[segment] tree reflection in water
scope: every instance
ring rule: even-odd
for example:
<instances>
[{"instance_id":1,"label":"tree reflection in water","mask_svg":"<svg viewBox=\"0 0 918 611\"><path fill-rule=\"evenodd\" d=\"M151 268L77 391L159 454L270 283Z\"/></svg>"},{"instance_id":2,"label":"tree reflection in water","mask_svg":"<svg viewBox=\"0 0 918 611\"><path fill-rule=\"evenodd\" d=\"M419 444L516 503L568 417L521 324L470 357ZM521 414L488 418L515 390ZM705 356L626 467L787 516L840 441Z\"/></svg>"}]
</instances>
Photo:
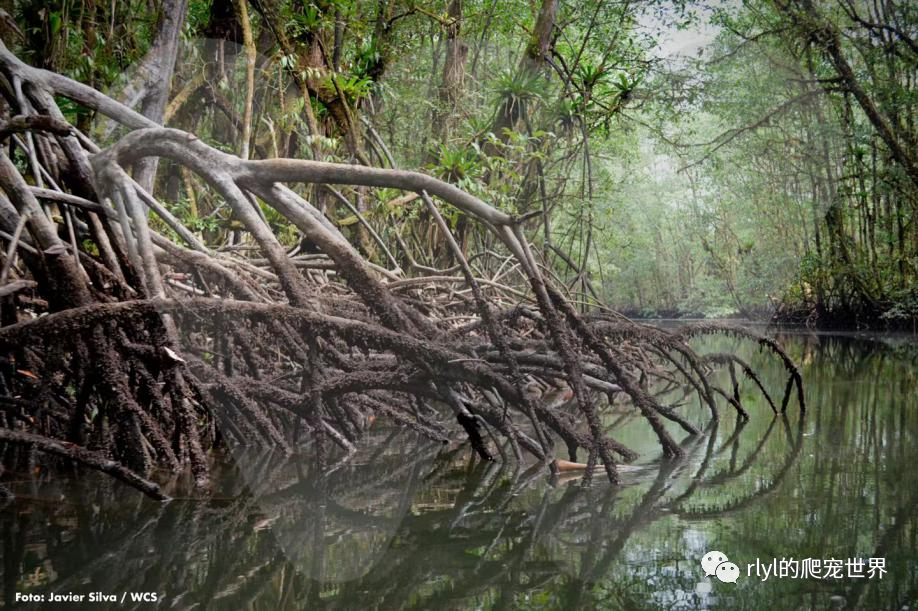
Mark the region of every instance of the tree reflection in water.
<instances>
[{"instance_id":1,"label":"tree reflection in water","mask_svg":"<svg viewBox=\"0 0 918 611\"><path fill-rule=\"evenodd\" d=\"M225 500L180 500L159 506L100 477L44 482L31 473L12 483L20 497L1 511L4 600L9 607L15 592L157 591L166 596L160 608L259 609L331 608L426 609L455 608L829 608L832 595L845 597L848 608L898 608L916 598L916 475L902 467L915 464L918 421L906 398L915 394L914 353L856 339L792 336L782 338L803 364L812 409L805 420L792 416L726 422L684 442L686 457L679 461L657 461L632 467L623 486L582 489L576 481L546 481L542 466L516 472L509 464L471 462L466 448L444 448L398 433L325 478L315 479L306 460L280 463L277 455L237 453L215 477ZM762 582L746 577L746 563L780 557L846 558L857 555L887 558L885 580L785 580ZM697 562L708 547L726 552L742 569L739 584L709 583ZM743 404L756 404L752 389Z\"/></svg>"}]
</instances>

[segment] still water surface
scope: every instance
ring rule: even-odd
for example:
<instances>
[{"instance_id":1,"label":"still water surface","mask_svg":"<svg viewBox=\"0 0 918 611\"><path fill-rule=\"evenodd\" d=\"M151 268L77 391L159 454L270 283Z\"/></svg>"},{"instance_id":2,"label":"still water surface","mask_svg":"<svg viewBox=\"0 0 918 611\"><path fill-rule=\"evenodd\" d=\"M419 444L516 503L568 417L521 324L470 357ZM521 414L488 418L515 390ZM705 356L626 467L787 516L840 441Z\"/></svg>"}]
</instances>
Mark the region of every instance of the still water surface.
<instances>
[{"instance_id":1,"label":"still water surface","mask_svg":"<svg viewBox=\"0 0 918 611\"><path fill-rule=\"evenodd\" d=\"M432 445L407 433L378 430L377 443L325 478L316 480L306 459L284 461L275 455L235 452L215 469L216 501L181 499L160 506L102 477L88 476L73 480L32 475L10 483L20 497L0 510L4 607L12 607L15 593L159 592L163 602L140 609L769 609L918 609L918 344L910 337L783 332L779 337L803 371L808 407L803 418L793 400L785 417L775 416L752 383L743 383L742 400L752 418L743 426L725 406L719 426L707 426L705 410L691 404L682 408L705 429L705 435L684 440L685 459L661 463L653 434L632 414L621 412L607 416L616 438L643 452L640 460L623 473L624 485L613 489L598 476L590 490L573 481L551 481L543 470L471 462L466 447ZM881 577L801 578L748 577L746 565L775 560L884 558L886 573ZM735 351L761 371L767 388L780 400L784 379L779 363L756 347L731 340L705 340L702 351ZM698 561L709 550L720 550L741 568L735 585L706 577Z\"/></svg>"}]
</instances>

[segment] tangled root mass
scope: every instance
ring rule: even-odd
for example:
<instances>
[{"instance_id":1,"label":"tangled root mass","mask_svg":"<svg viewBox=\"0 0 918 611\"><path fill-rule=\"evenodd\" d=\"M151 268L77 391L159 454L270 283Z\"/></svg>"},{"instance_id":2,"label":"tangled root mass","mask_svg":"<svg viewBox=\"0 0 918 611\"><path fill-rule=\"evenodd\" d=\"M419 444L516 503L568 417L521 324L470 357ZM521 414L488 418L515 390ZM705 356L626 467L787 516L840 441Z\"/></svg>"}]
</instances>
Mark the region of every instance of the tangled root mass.
<instances>
[{"instance_id":1,"label":"tangled root mass","mask_svg":"<svg viewBox=\"0 0 918 611\"><path fill-rule=\"evenodd\" d=\"M664 456L682 455L668 422L695 436L699 428L660 397L678 388L697 395L715 421L724 407L748 418L740 399L738 373L754 382L775 411L785 411L793 394L804 409L802 382L795 364L775 341L742 329L705 324L673 332L645 327L599 309L584 314L544 272L545 266L525 236L527 218L510 215L447 183L420 173L292 159L249 161L216 150L187 133L161 127L85 85L24 64L0 43L4 120L0 133L26 163L5 148L0 153L0 235L6 245L0 279L0 435L8 467L38 452L100 470L158 499L166 498L153 472L190 472L199 487L208 486L208 451L219 444L266 445L290 454L310 443L320 470L352 455L370 426L380 419L441 442L465 438L482 460L542 461L554 469L584 460L586 483L597 466L615 483L618 463L636 458L636 452L615 438L601 413L610 406L631 406L655 433ZM448 271L386 269L364 257L302 193L317 184L397 189L418 194L455 265ZM129 169L145 158L163 158L181 166L220 197L238 219L253 250L213 250L130 177ZM789 378L778 406L752 367L730 354L697 355L687 343L692 336L721 332L757 342L782 360ZM132 131L104 151L63 119L56 95L111 117ZM504 254L474 268L440 213L447 204L481 225ZM266 205L298 229L317 252L299 255L282 245L260 211ZM709 374L716 368L729 369L732 389L716 387ZM508 281L500 270L512 265L518 279Z\"/></svg>"}]
</instances>

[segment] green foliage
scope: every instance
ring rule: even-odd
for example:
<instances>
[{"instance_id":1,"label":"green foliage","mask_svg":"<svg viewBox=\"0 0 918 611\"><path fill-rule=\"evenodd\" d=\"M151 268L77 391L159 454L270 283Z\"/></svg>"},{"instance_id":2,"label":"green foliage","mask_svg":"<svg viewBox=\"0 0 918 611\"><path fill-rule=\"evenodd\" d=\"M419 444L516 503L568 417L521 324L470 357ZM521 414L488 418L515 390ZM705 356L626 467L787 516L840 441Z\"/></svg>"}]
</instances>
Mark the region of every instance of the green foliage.
<instances>
[{"instance_id":1,"label":"green foliage","mask_svg":"<svg viewBox=\"0 0 918 611\"><path fill-rule=\"evenodd\" d=\"M441 144L438 150L437 163L431 168L438 177L454 182L458 182L470 177L475 177L480 175L482 168L478 154L474 149L463 147L451 147L445 144Z\"/></svg>"},{"instance_id":2,"label":"green foliage","mask_svg":"<svg viewBox=\"0 0 918 611\"><path fill-rule=\"evenodd\" d=\"M369 95L373 86L373 80L367 76L356 75L352 75L345 79L339 79L337 84L344 96L350 104L356 105L360 99Z\"/></svg>"},{"instance_id":3,"label":"green foliage","mask_svg":"<svg viewBox=\"0 0 918 611\"><path fill-rule=\"evenodd\" d=\"M504 104L511 108L518 109L521 113L525 108L526 104L542 99L544 92L544 82L541 76L537 73L525 70L510 69L500 73L495 80L494 87L495 95L499 104Z\"/></svg>"},{"instance_id":4,"label":"green foliage","mask_svg":"<svg viewBox=\"0 0 918 611\"><path fill-rule=\"evenodd\" d=\"M325 160L389 165L378 137L398 167L428 171L511 213L548 209L551 241L583 269L603 298L628 311L710 316L769 313L781 301L791 309L871 313L900 321L913 313L918 256L915 185L851 95L842 94L836 68L792 9L761 0L707 7L695 2L651 2L639 7L591 0L559 4L548 58L527 52L538 11L524 0L463 3L458 21L451 21L448 2L380 4L366 0L283 0L270 7L271 24L259 10L249 11L260 56L256 78L254 140L259 155L320 156ZM16 0L12 13L26 39L14 48L23 58L104 90L128 80L150 46L158 17L156 4L138 0L97 4L90 20L69 5ZM185 44L174 78L172 96L202 72L207 82L173 121L226 153L239 153L239 122L246 101L242 55L195 48L195 41L210 31L217 3L191 0L182 33ZM861 87L907 143L918 139L909 120L916 110L913 54L901 37L883 36L829 2L820 4L820 17L844 33L841 46ZM172 186L169 205L194 230L218 240L234 221L214 212L219 203L199 193L201 213L192 213L185 192ZM424 233L417 207L385 207L398 193L373 192L374 214ZM712 35L701 55L662 57L657 46L684 33ZM58 100L66 118L85 130L94 116L69 100ZM284 243L294 243L298 232L267 208L263 212ZM553 271L567 283L578 274L560 259L552 259ZM445 70L448 49L460 49L460 64L453 75ZM449 220L476 240L483 230L464 226L456 210ZM903 24L915 17L896 4L888 7ZM538 219L526 226L537 241L546 239ZM319 132L307 120L307 99ZM161 174L160 195L172 177ZM215 105L209 88L223 98Z\"/></svg>"},{"instance_id":5,"label":"green foliage","mask_svg":"<svg viewBox=\"0 0 918 611\"><path fill-rule=\"evenodd\" d=\"M918 321L918 289L911 287L897 290L891 294L892 305L882 314L882 318L887 321L894 323L911 323L913 329L916 321Z\"/></svg>"}]
</instances>

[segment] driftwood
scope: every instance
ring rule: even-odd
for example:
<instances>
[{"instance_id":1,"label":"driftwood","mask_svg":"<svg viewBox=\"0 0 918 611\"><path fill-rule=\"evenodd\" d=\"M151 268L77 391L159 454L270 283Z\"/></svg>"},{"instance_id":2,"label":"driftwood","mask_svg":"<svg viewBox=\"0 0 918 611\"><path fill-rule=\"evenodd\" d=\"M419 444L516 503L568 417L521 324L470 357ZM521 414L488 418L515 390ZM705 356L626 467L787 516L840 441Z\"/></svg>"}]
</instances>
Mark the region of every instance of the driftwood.
<instances>
[{"instance_id":1,"label":"driftwood","mask_svg":"<svg viewBox=\"0 0 918 611\"><path fill-rule=\"evenodd\" d=\"M0 287L2 302L0 396L15 408L0 411L1 440L28 445L109 473L154 497L159 491L148 479L155 470L191 471L198 486L208 485L208 449L221 444L263 444L290 453L311 442L320 471L330 466L329 442L347 457L379 418L442 442L462 432L482 460L541 460L550 470L583 469L587 484L596 466L617 483L617 462L637 457L606 428L600 411L611 405L632 405L657 435L664 456L679 457L684 452L664 423L671 420L691 436L700 431L659 396L680 385L696 393L716 421L723 406L747 417L737 393L715 388L707 377L715 366L738 367L770 397L755 374L742 360L696 355L686 341L692 335L724 330L709 325L671 334L600 314L579 314L567 295L549 279L524 233L528 218L509 215L453 185L418 172L292 159L248 160L216 150L189 133L163 127L89 87L22 63L0 43L0 88L6 117L0 135L15 145L0 152L0 227L10 284ZM455 265L447 273L417 265L411 255L386 245L386 233L360 218L395 269L368 260L297 188L302 184L398 189L423 203ZM217 249L189 230L160 202L128 173L165 157L221 197L244 229L246 250ZM64 96L133 130L104 150L65 121L54 96ZM500 264L473 266L440 213L448 204L492 234L505 251L482 259ZM292 253L268 226L262 207L270 207L294 226L315 252ZM774 341L751 337L781 358L790 376L780 411L785 411L794 387L803 410L802 381L796 367ZM556 460L554 445L563 441L569 461ZM165 225L182 243L154 228Z\"/></svg>"}]
</instances>

